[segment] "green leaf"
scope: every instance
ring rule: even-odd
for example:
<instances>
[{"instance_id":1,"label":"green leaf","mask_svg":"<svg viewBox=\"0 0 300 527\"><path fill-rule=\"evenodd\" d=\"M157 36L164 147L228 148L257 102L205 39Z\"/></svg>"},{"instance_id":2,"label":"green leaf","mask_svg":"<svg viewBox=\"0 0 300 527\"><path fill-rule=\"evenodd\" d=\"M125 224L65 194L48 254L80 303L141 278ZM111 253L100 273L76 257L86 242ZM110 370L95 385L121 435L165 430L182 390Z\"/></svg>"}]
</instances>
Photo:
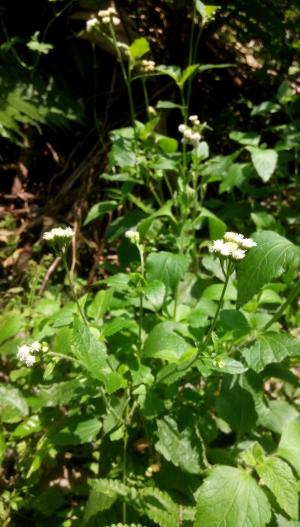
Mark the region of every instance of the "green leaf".
<instances>
[{"instance_id":1,"label":"green leaf","mask_svg":"<svg viewBox=\"0 0 300 527\"><path fill-rule=\"evenodd\" d=\"M103 201L96 204L91 208L85 220L83 225L85 226L96 219L97 219L107 213L110 212L115 209L117 205L116 201L110 200L112 201Z\"/></svg>"},{"instance_id":2,"label":"green leaf","mask_svg":"<svg viewBox=\"0 0 300 527\"><path fill-rule=\"evenodd\" d=\"M53 407L66 404L76 397L78 397L78 392L81 393L84 388L83 384L82 379L73 379L73 380L58 383L54 383L49 386L50 387L44 386L37 391L37 396L33 398L30 402L31 406L36 410L45 407Z\"/></svg>"},{"instance_id":3,"label":"green leaf","mask_svg":"<svg viewBox=\"0 0 300 527\"><path fill-rule=\"evenodd\" d=\"M4 432L0 427L0 465L2 464L2 460L4 459L6 448L6 443L4 433Z\"/></svg>"},{"instance_id":4,"label":"green leaf","mask_svg":"<svg viewBox=\"0 0 300 527\"><path fill-rule=\"evenodd\" d=\"M254 344L247 349L243 351L243 354L249 367L258 373L264 369L268 364L282 362L286 357L299 356L300 354L300 341L289 334L271 332L258 336L258 337Z\"/></svg>"},{"instance_id":5,"label":"green leaf","mask_svg":"<svg viewBox=\"0 0 300 527\"><path fill-rule=\"evenodd\" d=\"M148 517L161 527L178 527L178 519L180 514L179 507L170 497L166 492L161 491L155 487L150 488L144 488L139 493L139 497L143 511Z\"/></svg>"},{"instance_id":6,"label":"green leaf","mask_svg":"<svg viewBox=\"0 0 300 527\"><path fill-rule=\"evenodd\" d=\"M19 332L22 327L23 322L21 317L20 314L19 314L9 313L11 314L4 315L0 320L0 344L6 340L13 337Z\"/></svg>"},{"instance_id":7,"label":"green leaf","mask_svg":"<svg viewBox=\"0 0 300 527\"><path fill-rule=\"evenodd\" d=\"M102 426L102 422L96 418L92 418L88 419L76 416L68 419L65 419L66 423L64 427L58 431L50 433L51 440L57 445L63 446L66 445L75 445L89 443L95 439Z\"/></svg>"},{"instance_id":8,"label":"green leaf","mask_svg":"<svg viewBox=\"0 0 300 527\"><path fill-rule=\"evenodd\" d=\"M19 390L8 384L4 384L0 386L0 421L7 423L16 423L20 421L27 416L29 411L27 403L25 399Z\"/></svg>"},{"instance_id":9,"label":"green leaf","mask_svg":"<svg viewBox=\"0 0 300 527\"><path fill-rule=\"evenodd\" d=\"M144 288L144 291L145 297L150 304L155 310L160 310L163 305L165 298L166 294L166 290L165 286L163 282L159 280L154 280L149 282L148 282Z\"/></svg>"},{"instance_id":10,"label":"green leaf","mask_svg":"<svg viewBox=\"0 0 300 527\"><path fill-rule=\"evenodd\" d=\"M198 219L207 218L208 220L210 237L213 239L217 239L221 238L224 234L226 230L226 224L213 213L207 209L203 207L202 207L201 211L198 217Z\"/></svg>"},{"instance_id":11,"label":"green leaf","mask_svg":"<svg viewBox=\"0 0 300 527\"><path fill-rule=\"evenodd\" d=\"M130 56L134 59L138 59L140 58L148 52L150 51L150 47L148 42L145 37L141 37L133 41L133 42L130 46L128 52L129 50Z\"/></svg>"},{"instance_id":12,"label":"green leaf","mask_svg":"<svg viewBox=\"0 0 300 527\"><path fill-rule=\"evenodd\" d=\"M39 432L42 430L42 426L38 415L32 415L22 423L19 424L15 429L12 434L14 438L18 438L20 439L28 436L34 433Z\"/></svg>"},{"instance_id":13,"label":"green leaf","mask_svg":"<svg viewBox=\"0 0 300 527\"><path fill-rule=\"evenodd\" d=\"M75 319L74 322L72 350L74 354L93 378L100 380L103 380L104 376L104 369L107 364L106 361L106 349L105 344L96 339L96 337L91 332L89 328L79 319Z\"/></svg>"},{"instance_id":14,"label":"green leaf","mask_svg":"<svg viewBox=\"0 0 300 527\"><path fill-rule=\"evenodd\" d=\"M231 139L243 145L245 145L258 146L261 136L254 132L250 132L232 131L229 135L230 139Z\"/></svg>"},{"instance_id":15,"label":"green leaf","mask_svg":"<svg viewBox=\"0 0 300 527\"><path fill-rule=\"evenodd\" d=\"M178 104L175 103L171 101L159 100L155 107L158 109L182 109L182 105Z\"/></svg>"},{"instance_id":16,"label":"green leaf","mask_svg":"<svg viewBox=\"0 0 300 527\"><path fill-rule=\"evenodd\" d=\"M277 514L276 513L277 527L300 527L300 521L296 521L288 520L284 517L282 515Z\"/></svg>"},{"instance_id":17,"label":"green leaf","mask_svg":"<svg viewBox=\"0 0 300 527\"><path fill-rule=\"evenodd\" d=\"M39 53L44 54L48 54L50 50L54 48L53 44L43 42L39 42L38 38L40 33L38 30L37 32L35 32L30 41L26 44L29 49L33 51L37 51Z\"/></svg>"},{"instance_id":18,"label":"green leaf","mask_svg":"<svg viewBox=\"0 0 300 527\"><path fill-rule=\"evenodd\" d=\"M284 429L278 446L277 455L278 455L288 461L298 474L300 477L300 418L294 420L287 423Z\"/></svg>"},{"instance_id":19,"label":"green leaf","mask_svg":"<svg viewBox=\"0 0 300 527\"><path fill-rule=\"evenodd\" d=\"M149 358L159 358L167 360L170 362L178 362L183 354L191 348L191 346L177 331L179 328L179 324L171 321L166 321L158 324L152 329L144 345L143 352L143 356Z\"/></svg>"},{"instance_id":20,"label":"green leaf","mask_svg":"<svg viewBox=\"0 0 300 527\"><path fill-rule=\"evenodd\" d=\"M264 461L255 466L255 469L261 479L260 483L268 487L274 495L280 507L293 519L298 519L298 493L297 482L289 465L281 459L274 456L270 456L262 460Z\"/></svg>"},{"instance_id":21,"label":"green leaf","mask_svg":"<svg viewBox=\"0 0 300 527\"><path fill-rule=\"evenodd\" d=\"M148 280L159 280L163 282L168 290L174 290L186 271L188 267L189 260L186 256L162 251L163 252L150 253L146 261L146 274Z\"/></svg>"},{"instance_id":22,"label":"green leaf","mask_svg":"<svg viewBox=\"0 0 300 527\"><path fill-rule=\"evenodd\" d=\"M245 471L241 469L228 466L217 466L210 471L210 474L201 487L198 496L196 519L194 527L253 527L263 527L268 524L271 518L271 508L266 496L253 478Z\"/></svg>"},{"instance_id":23,"label":"green leaf","mask_svg":"<svg viewBox=\"0 0 300 527\"><path fill-rule=\"evenodd\" d=\"M92 303L88 307L87 312L89 316L97 320L102 319L109 309L113 294L113 289L102 290L98 291L93 299Z\"/></svg>"},{"instance_id":24,"label":"green leaf","mask_svg":"<svg viewBox=\"0 0 300 527\"><path fill-rule=\"evenodd\" d=\"M291 265L295 264L299 256L299 249L287 239L272 231L263 231L255 234L252 238L257 242L257 247L251 248L245 258L239 263L238 270L238 307L242 306L252 298L265 284L269 283L275 278L279 277Z\"/></svg>"},{"instance_id":25,"label":"green leaf","mask_svg":"<svg viewBox=\"0 0 300 527\"><path fill-rule=\"evenodd\" d=\"M169 76L178 84L180 81L181 74L181 70L178 66L168 65L160 65L156 67L156 70L162 74L168 75Z\"/></svg>"},{"instance_id":26,"label":"green leaf","mask_svg":"<svg viewBox=\"0 0 300 527\"><path fill-rule=\"evenodd\" d=\"M184 471L193 474L198 474L202 472L201 456L201 452L200 448L197 448L196 439L190 428L186 428L179 433L176 422L170 417L167 416L162 419L157 421L159 439L155 446L158 451L170 462L179 467Z\"/></svg>"},{"instance_id":27,"label":"green leaf","mask_svg":"<svg viewBox=\"0 0 300 527\"><path fill-rule=\"evenodd\" d=\"M41 514L49 517L54 515L57 510L61 507L65 500L63 490L58 486L53 486L55 487L50 487L43 491L39 492L38 496L32 501L32 505L33 509L39 511Z\"/></svg>"},{"instance_id":28,"label":"green leaf","mask_svg":"<svg viewBox=\"0 0 300 527\"><path fill-rule=\"evenodd\" d=\"M242 434L251 430L256 425L257 415L255 409L254 402L249 392L240 387L236 382L233 387L223 386L221 393L217 400L216 405L218 416L228 423L233 431L237 432Z\"/></svg>"},{"instance_id":29,"label":"green leaf","mask_svg":"<svg viewBox=\"0 0 300 527\"><path fill-rule=\"evenodd\" d=\"M276 169L278 157L276 150L268 149L263 150L259 148L253 147L247 147L250 153L253 164L258 174L264 182L268 181Z\"/></svg>"},{"instance_id":30,"label":"green leaf","mask_svg":"<svg viewBox=\"0 0 300 527\"><path fill-rule=\"evenodd\" d=\"M199 70L199 64L195 64L188 66L182 73L178 85L182 87L184 86L185 82Z\"/></svg>"},{"instance_id":31,"label":"green leaf","mask_svg":"<svg viewBox=\"0 0 300 527\"><path fill-rule=\"evenodd\" d=\"M236 187L240 188L252 175L254 171L252 165L249 163L233 163L229 169L227 173L224 174L223 180L220 186L220 193L232 190L232 188Z\"/></svg>"}]
</instances>

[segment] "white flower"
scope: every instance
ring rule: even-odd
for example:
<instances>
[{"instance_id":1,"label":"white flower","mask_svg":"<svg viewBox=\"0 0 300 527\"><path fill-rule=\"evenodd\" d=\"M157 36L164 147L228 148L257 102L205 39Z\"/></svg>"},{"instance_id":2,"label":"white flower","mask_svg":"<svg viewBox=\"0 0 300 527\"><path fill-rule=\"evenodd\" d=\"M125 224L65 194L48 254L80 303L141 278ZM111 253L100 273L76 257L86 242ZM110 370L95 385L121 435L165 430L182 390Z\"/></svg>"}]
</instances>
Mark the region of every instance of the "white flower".
<instances>
[{"instance_id":1,"label":"white flower","mask_svg":"<svg viewBox=\"0 0 300 527\"><path fill-rule=\"evenodd\" d=\"M41 345L38 341L34 341L30 346L30 351L33 352L39 352L41 349Z\"/></svg>"},{"instance_id":2,"label":"white flower","mask_svg":"<svg viewBox=\"0 0 300 527\"><path fill-rule=\"evenodd\" d=\"M193 125L199 126L200 125L200 121L197 115L191 115L190 117L189 115L189 120L191 121Z\"/></svg>"},{"instance_id":3,"label":"white flower","mask_svg":"<svg viewBox=\"0 0 300 527\"><path fill-rule=\"evenodd\" d=\"M98 12L98 16L101 18L105 17L109 17L110 15L110 10L108 9L106 10L99 10Z\"/></svg>"},{"instance_id":4,"label":"white flower","mask_svg":"<svg viewBox=\"0 0 300 527\"><path fill-rule=\"evenodd\" d=\"M250 238L244 238L246 239L242 240L241 244L240 244L243 249L249 249L254 247L257 246L257 243L253 240Z\"/></svg>"},{"instance_id":5,"label":"white flower","mask_svg":"<svg viewBox=\"0 0 300 527\"><path fill-rule=\"evenodd\" d=\"M49 349L48 345L44 344L43 344L41 348L42 353L43 352L47 352Z\"/></svg>"},{"instance_id":6,"label":"white flower","mask_svg":"<svg viewBox=\"0 0 300 527\"><path fill-rule=\"evenodd\" d=\"M111 20L110 16L106 16L102 18L102 23L105 24L109 24Z\"/></svg>"},{"instance_id":7,"label":"white flower","mask_svg":"<svg viewBox=\"0 0 300 527\"><path fill-rule=\"evenodd\" d=\"M155 70L156 65L154 61L152 60L143 59L140 63L141 67L142 70L147 73L152 72Z\"/></svg>"},{"instance_id":8,"label":"white flower","mask_svg":"<svg viewBox=\"0 0 300 527\"><path fill-rule=\"evenodd\" d=\"M88 32L93 30L99 23L98 19L94 17L93 17L88 20L87 19L86 25L86 29Z\"/></svg>"},{"instance_id":9,"label":"white flower","mask_svg":"<svg viewBox=\"0 0 300 527\"><path fill-rule=\"evenodd\" d=\"M48 241L61 240L67 240L72 238L74 233L71 227L64 227L66 228L60 227L56 227L58 228L54 228L50 231L44 233L42 238Z\"/></svg>"},{"instance_id":10,"label":"white flower","mask_svg":"<svg viewBox=\"0 0 300 527\"><path fill-rule=\"evenodd\" d=\"M233 232L226 232L224 235L224 239L227 241L234 242L239 244L240 243L244 240L244 236L241 234Z\"/></svg>"},{"instance_id":11,"label":"white flower","mask_svg":"<svg viewBox=\"0 0 300 527\"><path fill-rule=\"evenodd\" d=\"M125 236L134 244L138 245L140 241L140 237L139 232L133 229L132 229L125 231Z\"/></svg>"},{"instance_id":12,"label":"white flower","mask_svg":"<svg viewBox=\"0 0 300 527\"><path fill-rule=\"evenodd\" d=\"M188 127L184 124L180 124L178 127L178 129L180 133L184 133Z\"/></svg>"},{"instance_id":13,"label":"white flower","mask_svg":"<svg viewBox=\"0 0 300 527\"><path fill-rule=\"evenodd\" d=\"M246 253L246 251L238 248L239 249L233 250L231 254L233 259L238 260L240 260L244 258Z\"/></svg>"},{"instance_id":14,"label":"white flower","mask_svg":"<svg viewBox=\"0 0 300 527\"><path fill-rule=\"evenodd\" d=\"M210 251L218 254L222 256L231 257L235 260L240 260L244 258L247 250L257 245L252 239L244 238L243 234L232 232L225 232L223 239L213 241L210 247Z\"/></svg>"},{"instance_id":15,"label":"white flower","mask_svg":"<svg viewBox=\"0 0 300 527\"><path fill-rule=\"evenodd\" d=\"M223 240L219 239L214 241L210 247L210 251L213 252L219 252L223 249L224 245L225 245Z\"/></svg>"},{"instance_id":16,"label":"white flower","mask_svg":"<svg viewBox=\"0 0 300 527\"><path fill-rule=\"evenodd\" d=\"M33 366L33 365L36 361L35 357L34 356L31 352L31 347L27 345L23 345L18 348L17 357L21 362L23 362L29 367Z\"/></svg>"},{"instance_id":17,"label":"white flower","mask_svg":"<svg viewBox=\"0 0 300 527\"><path fill-rule=\"evenodd\" d=\"M116 9L114 7L110 7L107 9L107 13L110 15L117 15Z\"/></svg>"}]
</instances>

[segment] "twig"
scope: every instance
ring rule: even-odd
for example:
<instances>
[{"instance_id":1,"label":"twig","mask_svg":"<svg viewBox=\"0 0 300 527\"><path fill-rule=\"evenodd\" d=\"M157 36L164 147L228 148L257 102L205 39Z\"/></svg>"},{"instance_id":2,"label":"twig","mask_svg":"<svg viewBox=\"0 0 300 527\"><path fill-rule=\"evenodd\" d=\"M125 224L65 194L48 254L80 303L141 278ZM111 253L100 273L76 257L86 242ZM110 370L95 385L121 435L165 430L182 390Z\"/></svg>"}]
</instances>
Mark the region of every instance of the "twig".
<instances>
[{"instance_id":1,"label":"twig","mask_svg":"<svg viewBox=\"0 0 300 527\"><path fill-rule=\"evenodd\" d=\"M57 256L53 262L52 262L47 271L44 278L39 290L38 294L40 295L38 296L42 296L46 288L48 282L51 276L58 266L61 260L61 256Z\"/></svg>"}]
</instances>

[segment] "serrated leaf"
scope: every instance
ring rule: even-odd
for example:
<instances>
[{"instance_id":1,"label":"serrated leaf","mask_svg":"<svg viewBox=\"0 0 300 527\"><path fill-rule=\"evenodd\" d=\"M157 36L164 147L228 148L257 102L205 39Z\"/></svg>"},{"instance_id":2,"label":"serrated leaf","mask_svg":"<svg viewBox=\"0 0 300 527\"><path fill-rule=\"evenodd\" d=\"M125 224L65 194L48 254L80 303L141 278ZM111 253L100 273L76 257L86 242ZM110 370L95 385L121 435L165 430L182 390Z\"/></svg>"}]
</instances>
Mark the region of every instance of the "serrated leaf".
<instances>
[{"instance_id":1,"label":"serrated leaf","mask_svg":"<svg viewBox=\"0 0 300 527\"><path fill-rule=\"evenodd\" d=\"M288 267L296 262L299 257L299 249L287 239L272 231L262 231L253 235L253 238L257 244L257 247L252 248L238 266L238 307L242 306L252 298L265 284L269 283L275 278L280 276Z\"/></svg>"},{"instance_id":2,"label":"serrated leaf","mask_svg":"<svg viewBox=\"0 0 300 527\"><path fill-rule=\"evenodd\" d=\"M96 338L91 332L89 328L79 319L74 319L73 339L72 348L75 356L82 364L92 377L99 380L103 380L104 376L103 369L107 366L106 359L106 348L104 344L96 339Z\"/></svg>"},{"instance_id":3,"label":"serrated leaf","mask_svg":"<svg viewBox=\"0 0 300 527\"><path fill-rule=\"evenodd\" d=\"M162 419L157 421L158 431L158 435L159 441L155 444L156 448L165 458L176 466L180 467L182 470L191 474L198 474L202 472L201 459L201 454L195 443L195 437L193 437L192 432L189 428L185 428L183 431L179 432L175 421L170 417L167 416Z\"/></svg>"},{"instance_id":4,"label":"serrated leaf","mask_svg":"<svg viewBox=\"0 0 300 527\"><path fill-rule=\"evenodd\" d=\"M294 420L287 423L284 429L278 446L277 455L278 455L288 461L291 465L297 472L300 477L300 418Z\"/></svg>"},{"instance_id":5,"label":"serrated leaf","mask_svg":"<svg viewBox=\"0 0 300 527\"><path fill-rule=\"evenodd\" d=\"M146 261L146 271L148 280L159 280L163 282L168 290L170 289L174 290L186 271L188 267L189 260L186 256L162 251L163 252L150 253Z\"/></svg>"},{"instance_id":6,"label":"serrated leaf","mask_svg":"<svg viewBox=\"0 0 300 527\"><path fill-rule=\"evenodd\" d=\"M266 457L262 462L255 466L255 469L261 479L261 483L269 488L274 495L280 507L293 519L298 519L298 493L297 482L289 465L281 459L274 456Z\"/></svg>"},{"instance_id":7,"label":"serrated leaf","mask_svg":"<svg viewBox=\"0 0 300 527\"><path fill-rule=\"evenodd\" d=\"M217 466L211 470L210 474L201 487L198 496L196 519L194 527L251 527L263 527L268 524L271 518L271 508L266 496L253 478L245 471L241 469L228 466Z\"/></svg>"},{"instance_id":8,"label":"serrated leaf","mask_svg":"<svg viewBox=\"0 0 300 527\"><path fill-rule=\"evenodd\" d=\"M289 334L271 332L259 336L254 344L247 349L243 351L243 355L249 367L258 373L264 369L268 364L281 362L287 357L300 356L300 341Z\"/></svg>"},{"instance_id":9,"label":"serrated leaf","mask_svg":"<svg viewBox=\"0 0 300 527\"><path fill-rule=\"evenodd\" d=\"M253 164L258 174L265 183L268 181L276 169L278 157L276 150L270 149L265 149L265 150L250 146L252 147L247 147L250 153Z\"/></svg>"}]
</instances>

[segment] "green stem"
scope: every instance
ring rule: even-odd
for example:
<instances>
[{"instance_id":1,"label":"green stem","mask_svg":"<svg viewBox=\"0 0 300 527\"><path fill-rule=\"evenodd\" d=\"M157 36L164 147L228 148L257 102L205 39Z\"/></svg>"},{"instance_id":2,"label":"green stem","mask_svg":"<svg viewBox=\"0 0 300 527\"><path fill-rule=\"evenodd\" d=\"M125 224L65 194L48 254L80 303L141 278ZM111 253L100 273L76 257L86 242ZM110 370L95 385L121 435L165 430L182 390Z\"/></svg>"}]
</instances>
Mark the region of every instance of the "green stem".
<instances>
[{"instance_id":1,"label":"green stem","mask_svg":"<svg viewBox=\"0 0 300 527\"><path fill-rule=\"evenodd\" d=\"M146 81L144 77L142 79L142 85L143 91L145 102L147 113L149 118L148 110L149 104L149 99L146 85Z\"/></svg>"},{"instance_id":2,"label":"green stem","mask_svg":"<svg viewBox=\"0 0 300 527\"><path fill-rule=\"evenodd\" d=\"M218 305L217 309L215 314L210 328L204 341L203 346L207 345L213 332L219 316L220 310L222 309L223 303L224 298L231 274L233 269L231 260L229 260L227 270L223 287Z\"/></svg>"},{"instance_id":3,"label":"green stem","mask_svg":"<svg viewBox=\"0 0 300 527\"><path fill-rule=\"evenodd\" d=\"M76 304L80 315L84 323L88 328L88 324L87 320L79 303L74 287L71 274L69 269L68 266L65 251L62 256L63 263L65 268L69 283L72 295L74 300Z\"/></svg>"},{"instance_id":4,"label":"green stem","mask_svg":"<svg viewBox=\"0 0 300 527\"><path fill-rule=\"evenodd\" d=\"M131 86L131 71L130 64L127 73L126 70L122 55L118 46L114 26L111 20L109 25L110 31L117 55L121 68L122 73L126 87L128 96L130 112L131 120L135 135L136 135L135 119L135 115L133 99L132 91Z\"/></svg>"},{"instance_id":5,"label":"green stem","mask_svg":"<svg viewBox=\"0 0 300 527\"><path fill-rule=\"evenodd\" d=\"M142 333L143 313L143 301L144 297L143 292L140 293L139 306L139 327L138 340L139 350L141 353L142 345ZM144 258L144 249L142 245L138 244L137 247L139 252L141 265L141 273L144 280L145 271Z\"/></svg>"},{"instance_id":6,"label":"green stem","mask_svg":"<svg viewBox=\"0 0 300 527\"><path fill-rule=\"evenodd\" d=\"M300 278L299 278L294 287L290 292L286 300L279 308L274 314L272 318L267 322L263 328L263 330L265 330L269 328L274 323L279 319L286 309L294 300L297 296L300 291Z\"/></svg>"}]
</instances>

